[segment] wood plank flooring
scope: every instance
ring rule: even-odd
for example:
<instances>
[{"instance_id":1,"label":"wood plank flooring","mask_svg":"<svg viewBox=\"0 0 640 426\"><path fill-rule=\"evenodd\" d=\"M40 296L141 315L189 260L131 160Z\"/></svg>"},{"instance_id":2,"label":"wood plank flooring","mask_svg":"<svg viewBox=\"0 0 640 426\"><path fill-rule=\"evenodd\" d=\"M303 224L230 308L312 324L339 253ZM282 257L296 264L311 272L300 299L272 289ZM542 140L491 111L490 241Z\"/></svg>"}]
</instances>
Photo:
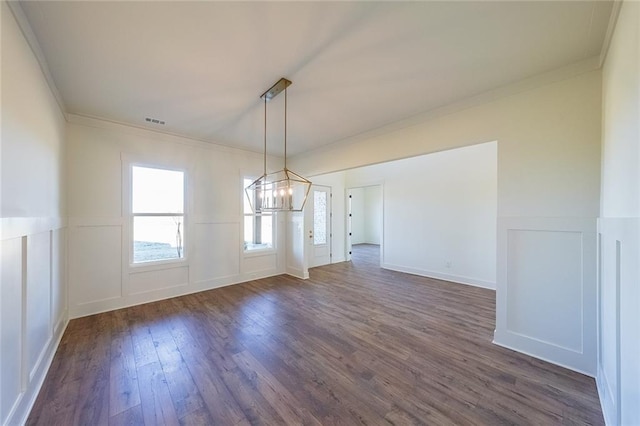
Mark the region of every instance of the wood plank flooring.
<instances>
[{"instance_id":1,"label":"wood plank flooring","mask_svg":"<svg viewBox=\"0 0 640 426\"><path fill-rule=\"evenodd\" d=\"M281 425L428 424L432 425L501 424L569 425L604 424L593 379L492 344L496 293L492 291L379 269L377 246L356 246L352 262L314 268L306 281L280 276L73 320L69 324L27 423L31 425Z\"/></svg>"}]
</instances>

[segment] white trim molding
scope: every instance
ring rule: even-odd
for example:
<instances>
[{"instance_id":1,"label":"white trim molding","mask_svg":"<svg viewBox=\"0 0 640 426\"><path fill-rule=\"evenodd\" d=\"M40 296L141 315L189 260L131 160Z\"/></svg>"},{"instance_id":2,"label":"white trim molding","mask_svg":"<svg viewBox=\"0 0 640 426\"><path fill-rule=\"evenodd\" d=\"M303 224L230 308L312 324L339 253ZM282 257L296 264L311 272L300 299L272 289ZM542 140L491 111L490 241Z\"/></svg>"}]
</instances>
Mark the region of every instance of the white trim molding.
<instances>
[{"instance_id":1,"label":"white trim molding","mask_svg":"<svg viewBox=\"0 0 640 426\"><path fill-rule=\"evenodd\" d=\"M472 277L444 273L399 265L387 263L382 263L381 267L385 269L431 278L457 283L493 290L496 288L496 283L489 281Z\"/></svg>"},{"instance_id":2,"label":"white trim molding","mask_svg":"<svg viewBox=\"0 0 640 426\"><path fill-rule=\"evenodd\" d=\"M606 425L640 425L640 360L640 340L638 336L640 324L640 261L640 218L598 218L599 243L598 264L598 354L596 383Z\"/></svg>"},{"instance_id":3,"label":"white trim molding","mask_svg":"<svg viewBox=\"0 0 640 426\"><path fill-rule=\"evenodd\" d=\"M599 67L603 66L607 56L618 18L623 1L621 0L614 0L607 28L599 57Z\"/></svg>"},{"instance_id":4,"label":"white trim molding","mask_svg":"<svg viewBox=\"0 0 640 426\"><path fill-rule=\"evenodd\" d=\"M597 349L596 326L597 317L596 302L596 218L502 217L498 219L498 235L496 305L496 328L494 336L494 343L594 377L596 373L596 355Z\"/></svg>"},{"instance_id":5,"label":"white trim molding","mask_svg":"<svg viewBox=\"0 0 640 426\"><path fill-rule=\"evenodd\" d=\"M66 220L58 217L26 217L22 218L2 218L2 237L0 241L3 262L2 267L2 293L0 311L0 331L4 345L0 354L2 361L1 367L3 404L0 408L0 423L7 425L25 424L38 395L69 320L67 296L67 236Z\"/></svg>"}]
</instances>

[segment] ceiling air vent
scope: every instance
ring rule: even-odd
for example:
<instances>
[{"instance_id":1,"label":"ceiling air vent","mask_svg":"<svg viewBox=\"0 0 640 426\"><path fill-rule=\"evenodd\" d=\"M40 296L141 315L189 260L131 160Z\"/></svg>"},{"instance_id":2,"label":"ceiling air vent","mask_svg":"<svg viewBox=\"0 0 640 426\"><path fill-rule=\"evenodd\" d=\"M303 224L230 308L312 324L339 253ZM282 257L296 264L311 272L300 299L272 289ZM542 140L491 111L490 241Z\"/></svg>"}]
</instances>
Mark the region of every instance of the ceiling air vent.
<instances>
[{"instance_id":1,"label":"ceiling air vent","mask_svg":"<svg viewBox=\"0 0 640 426\"><path fill-rule=\"evenodd\" d=\"M165 121L148 117L144 119L146 120L144 121L152 123L154 124L165 125Z\"/></svg>"}]
</instances>

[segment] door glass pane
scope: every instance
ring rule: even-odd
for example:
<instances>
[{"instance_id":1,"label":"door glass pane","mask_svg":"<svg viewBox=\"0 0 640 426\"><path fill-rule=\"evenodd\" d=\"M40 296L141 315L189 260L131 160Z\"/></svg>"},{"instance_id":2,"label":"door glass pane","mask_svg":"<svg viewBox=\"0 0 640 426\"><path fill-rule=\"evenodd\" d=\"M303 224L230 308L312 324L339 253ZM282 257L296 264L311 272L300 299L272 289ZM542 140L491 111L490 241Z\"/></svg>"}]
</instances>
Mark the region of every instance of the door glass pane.
<instances>
[{"instance_id":1,"label":"door glass pane","mask_svg":"<svg viewBox=\"0 0 640 426\"><path fill-rule=\"evenodd\" d=\"M133 217L133 262L136 263L180 258L184 258L183 223L183 216L149 216L139 217Z\"/></svg>"},{"instance_id":2,"label":"door glass pane","mask_svg":"<svg viewBox=\"0 0 640 426\"><path fill-rule=\"evenodd\" d=\"M323 191L314 191L314 245L327 244L327 192Z\"/></svg>"}]
</instances>

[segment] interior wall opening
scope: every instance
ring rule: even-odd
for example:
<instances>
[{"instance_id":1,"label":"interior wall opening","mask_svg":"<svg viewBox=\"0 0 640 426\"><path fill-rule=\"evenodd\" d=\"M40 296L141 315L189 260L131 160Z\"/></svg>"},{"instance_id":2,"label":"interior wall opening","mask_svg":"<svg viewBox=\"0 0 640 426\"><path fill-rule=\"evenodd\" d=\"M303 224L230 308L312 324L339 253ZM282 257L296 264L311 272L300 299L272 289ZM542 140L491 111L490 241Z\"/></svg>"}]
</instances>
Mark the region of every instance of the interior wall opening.
<instances>
[{"instance_id":1,"label":"interior wall opening","mask_svg":"<svg viewBox=\"0 0 640 426\"><path fill-rule=\"evenodd\" d=\"M497 141L485 143L316 176L312 178L314 184L332 185L333 191L334 261L351 260L352 244L380 244L380 267L388 269L492 289L496 289L497 179ZM380 194L367 196L367 191Z\"/></svg>"}]
</instances>

